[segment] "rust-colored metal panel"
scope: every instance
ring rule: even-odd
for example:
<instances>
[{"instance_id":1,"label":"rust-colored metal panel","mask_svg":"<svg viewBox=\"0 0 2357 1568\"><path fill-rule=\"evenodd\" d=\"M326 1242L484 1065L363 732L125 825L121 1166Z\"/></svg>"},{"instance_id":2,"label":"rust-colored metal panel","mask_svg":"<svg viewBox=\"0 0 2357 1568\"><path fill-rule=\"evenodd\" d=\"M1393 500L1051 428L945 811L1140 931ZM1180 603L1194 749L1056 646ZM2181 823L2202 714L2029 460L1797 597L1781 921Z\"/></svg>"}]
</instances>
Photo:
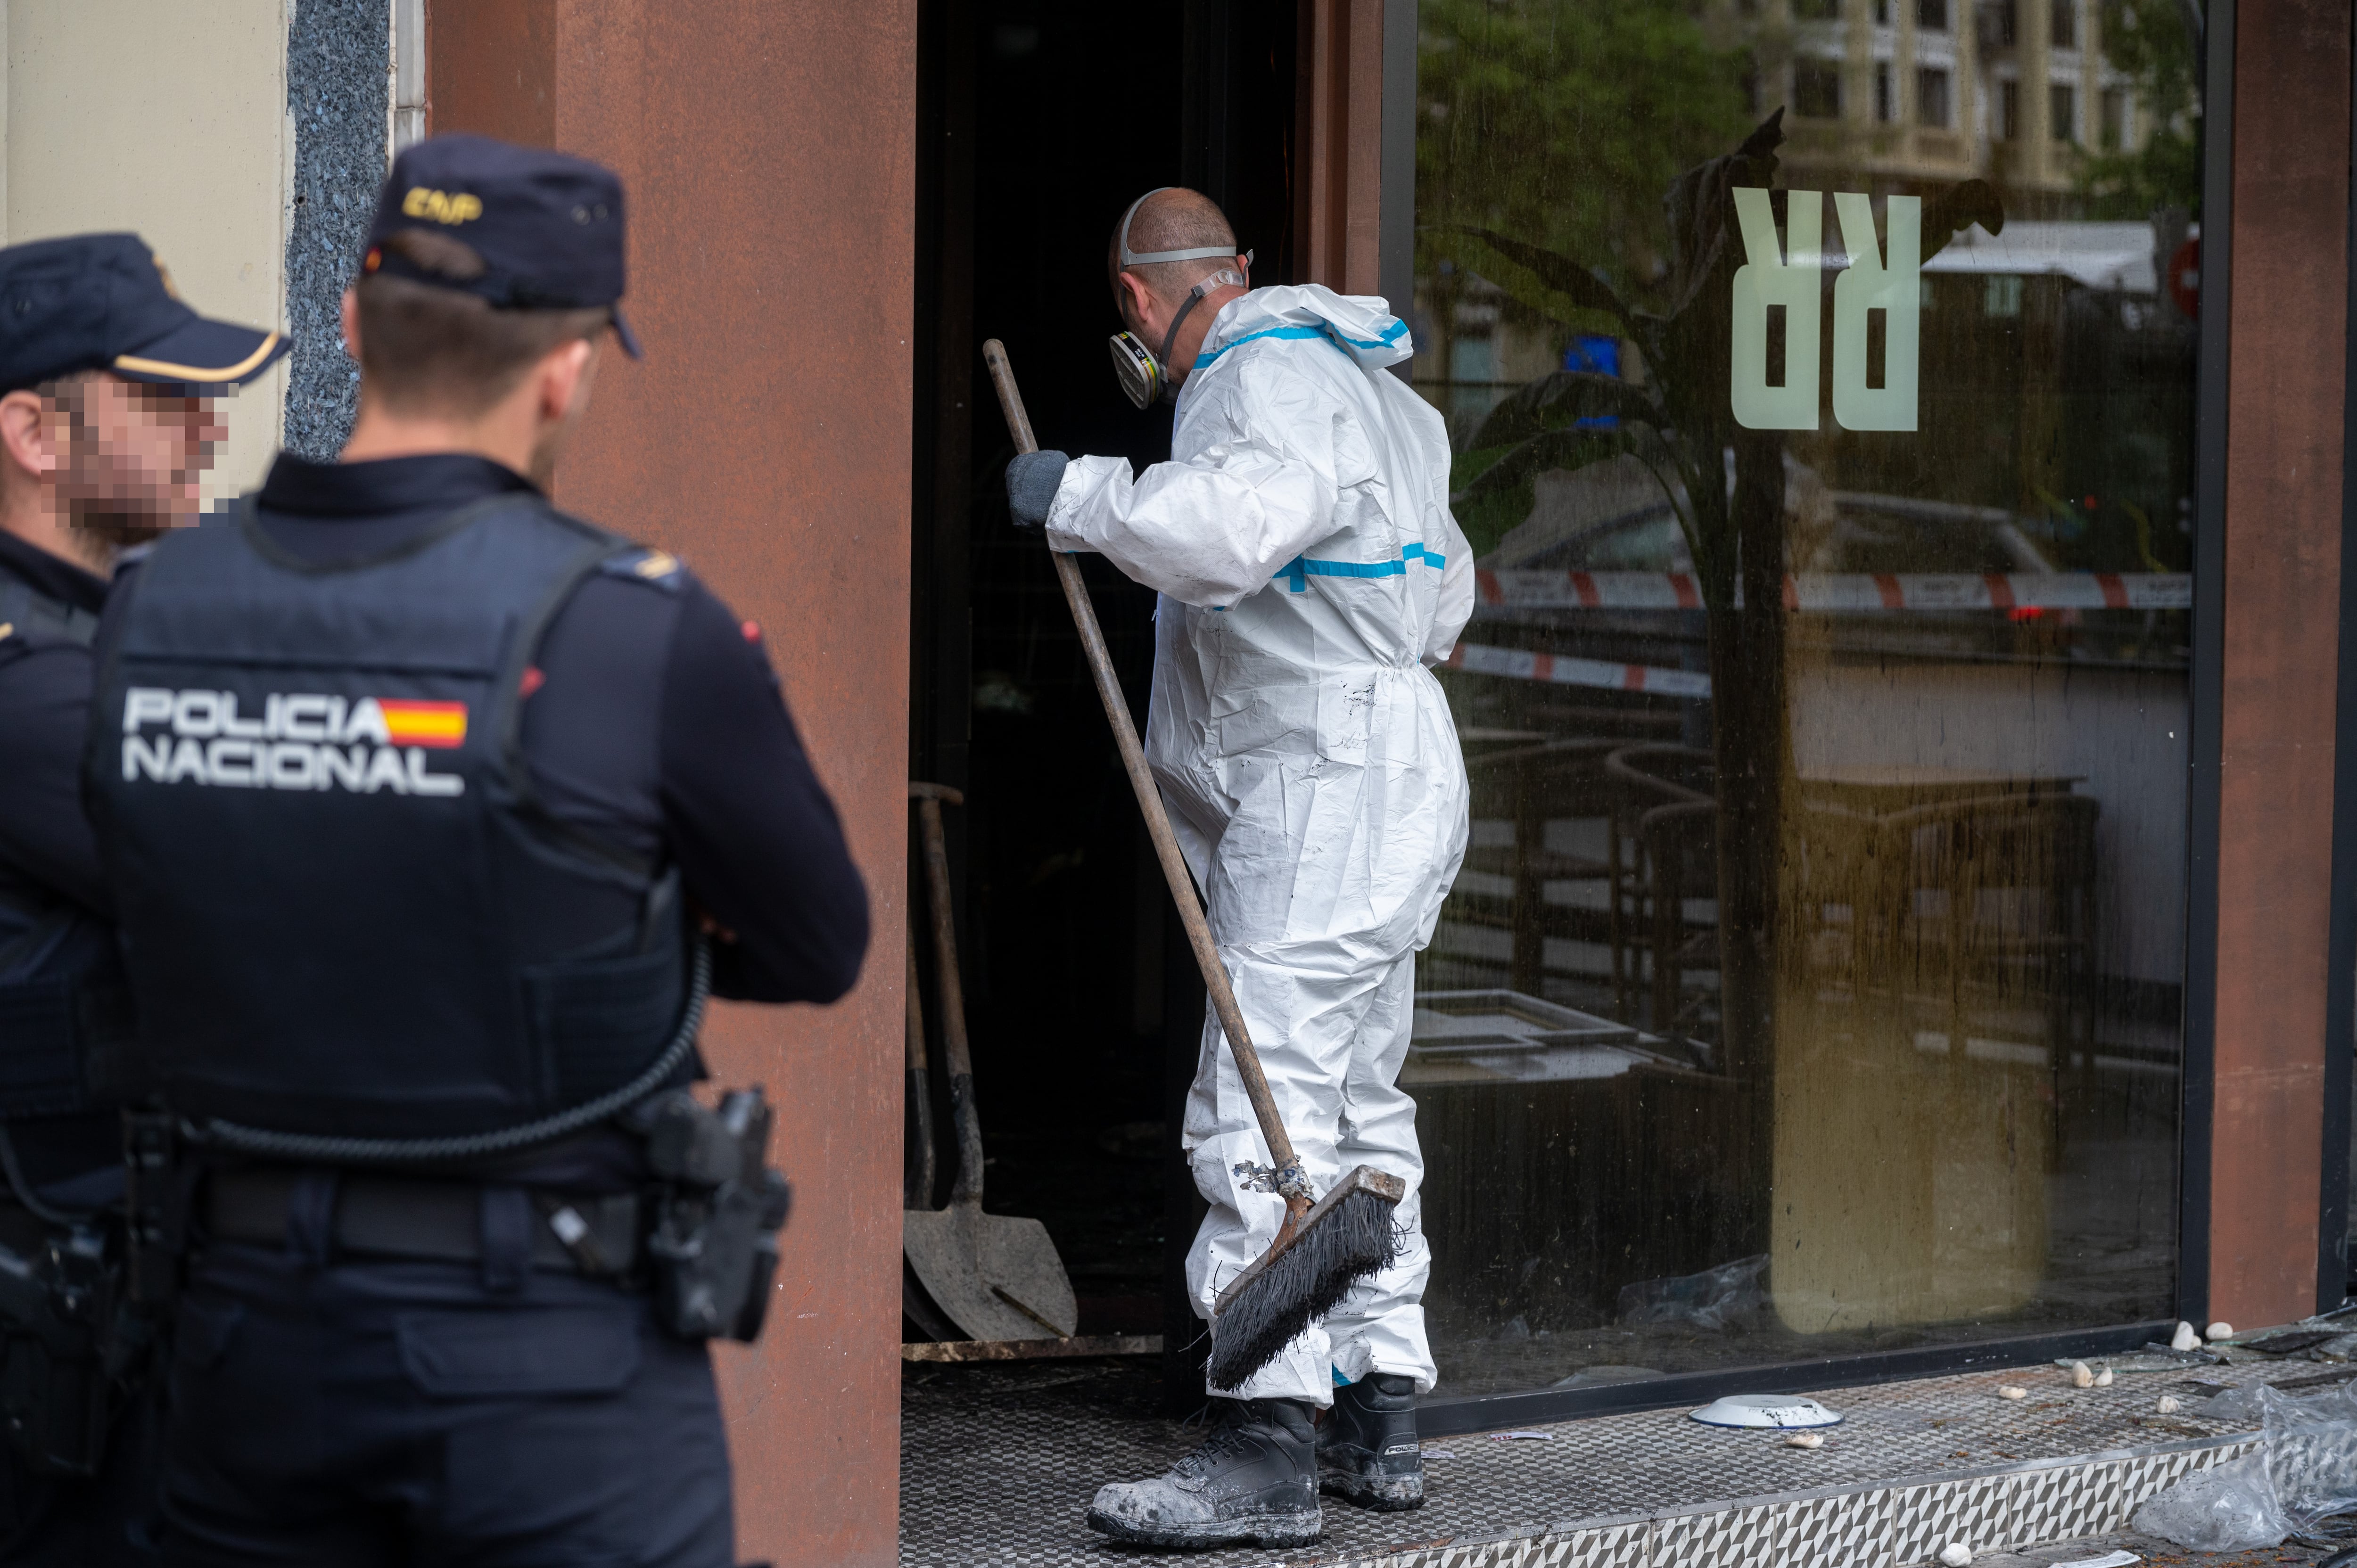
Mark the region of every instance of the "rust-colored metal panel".
<instances>
[{"instance_id":1,"label":"rust-colored metal panel","mask_svg":"<svg viewBox=\"0 0 2357 1568\"><path fill-rule=\"evenodd\" d=\"M906 808L915 0L854 5L786 5L747 0L442 0L433 46L437 129L517 127L475 115L508 84L546 75L552 142L619 168L631 202L630 317L647 349L643 364L610 352L562 482L563 504L608 526L673 548L763 632L816 766L841 807L874 903L875 940L860 987L833 1009L719 1006L705 1046L724 1080L763 1080L780 1102L777 1147L797 1193L768 1331L759 1347L717 1352L737 1475L741 1558L786 1564L888 1564L897 1553L902 1004ZM541 51L535 63L452 43L454 12L488 35ZM549 29L493 24L499 12L550 17Z\"/></svg>"},{"instance_id":2,"label":"rust-colored metal panel","mask_svg":"<svg viewBox=\"0 0 2357 1568\"><path fill-rule=\"evenodd\" d=\"M1297 224L1304 278L1348 294L1372 295L1380 288L1381 158L1383 17L1383 0L1301 0L1297 64Z\"/></svg>"},{"instance_id":3,"label":"rust-colored metal panel","mask_svg":"<svg viewBox=\"0 0 2357 1568\"><path fill-rule=\"evenodd\" d=\"M469 131L530 145L552 145L554 133L554 31L557 0L427 0L427 76L435 94L429 107L429 131Z\"/></svg>"},{"instance_id":4,"label":"rust-colored metal panel","mask_svg":"<svg viewBox=\"0 0 2357 1568\"><path fill-rule=\"evenodd\" d=\"M2236 1325L2288 1321L2314 1310L2326 1032L2325 1011L2339 602L2349 179L2351 17L2347 0L2250 0L2236 8L2230 401L2227 457L2214 1135L2212 1156L2210 1311Z\"/></svg>"}]
</instances>

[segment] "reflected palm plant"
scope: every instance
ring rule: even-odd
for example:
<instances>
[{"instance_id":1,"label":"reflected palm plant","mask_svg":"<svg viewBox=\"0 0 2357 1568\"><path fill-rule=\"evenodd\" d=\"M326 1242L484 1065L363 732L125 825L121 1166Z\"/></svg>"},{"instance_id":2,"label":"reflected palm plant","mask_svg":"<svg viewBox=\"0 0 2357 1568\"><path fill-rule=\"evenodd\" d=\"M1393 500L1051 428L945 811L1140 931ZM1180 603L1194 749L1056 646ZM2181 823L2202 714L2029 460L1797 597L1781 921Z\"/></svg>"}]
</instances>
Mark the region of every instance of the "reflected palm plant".
<instances>
[{"instance_id":1,"label":"reflected palm plant","mask_svg":"<svg viewBox=\"0 0 2357 1568\"><path fill-rule=\"evenodd\" d=\"M1588 262L1482 227L1457 225L1430 238L1524 308L1572 332L1603 325L1641 350L1642 383L1591 371L1556 370L1524 385L1488 413L1458 460L1465 482L1451 500L1470 538L1492 538L1531 513L1537 476L1633 456L1658 479L1687 542L1706 616L1712 690L1722 1067L1749 1089L1749 1147L1728 1153L1767 1188L1778 950L1778 878L1792 745L1784 684L1785 435L1737 424L1730 399L1734 273L1746 260L1732 192L1740 188L1767 188L1781 229L1786 193L1775 188L1783 112L1780 107L1730 151L1679 174L1663 198L1668 240L1656 310L1635 308ZM1995 234L2005 223L2001 206L1988 183L1971 179L1926 200L1921 222L1924 261L1975 221Z\"/></svg>"}]
</instances>

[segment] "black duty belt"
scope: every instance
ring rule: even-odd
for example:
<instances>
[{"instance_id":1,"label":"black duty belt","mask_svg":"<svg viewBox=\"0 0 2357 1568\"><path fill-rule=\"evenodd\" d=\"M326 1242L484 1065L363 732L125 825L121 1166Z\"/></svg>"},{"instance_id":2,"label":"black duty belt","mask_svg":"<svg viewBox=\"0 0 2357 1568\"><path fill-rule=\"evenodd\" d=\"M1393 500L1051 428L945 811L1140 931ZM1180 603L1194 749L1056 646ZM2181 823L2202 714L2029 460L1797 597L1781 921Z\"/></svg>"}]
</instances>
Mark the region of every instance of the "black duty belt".
<instances>
[{"instance_id":1,"label":"black duty belt","mask_svg":"<svg viewBox=\"0 0 2357 1568\"><path fill-rule=\"evenodd\" d=\"M331 1240L339 1252L383 1258L477 1263L483 1259L482 1216L486 1187L475 1183L346 1175L338 1176ZM534 1269L598 1275L625 1274L639 1262L641 1203L636 1193L586 1196L527 1189L532 1209L531 1262ZM298 1174L286 1169L212 1173L206 1180L202 1211L207 1231L213 1240L269 1246L285 1243Z\"/></svg>"}]
</instances>

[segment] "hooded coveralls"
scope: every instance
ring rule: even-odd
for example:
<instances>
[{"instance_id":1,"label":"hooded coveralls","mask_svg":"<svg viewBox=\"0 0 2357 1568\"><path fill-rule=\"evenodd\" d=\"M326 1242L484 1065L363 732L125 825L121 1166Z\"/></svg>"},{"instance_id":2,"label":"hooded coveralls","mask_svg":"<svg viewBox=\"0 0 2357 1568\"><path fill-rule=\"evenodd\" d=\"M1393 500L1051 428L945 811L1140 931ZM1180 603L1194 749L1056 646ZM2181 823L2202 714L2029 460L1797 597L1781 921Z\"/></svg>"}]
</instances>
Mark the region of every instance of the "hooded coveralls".
<instances>
[{"instance_id":1,"label":"hooded coveralls","mask_svg":"<svg viewBox=\"0 0 2357 1568\"><path fill-rule=\"evenodd\" d=\"M1468 547L1448 508L1448 446L1442 417L1386 369L1412 354L1407 330L1379 298L1343 297L1315 285L1258 289L1228 304L1214 319L1179 397L1171 459L1134 478L1125 459L1082 456L1070 464L1046 522L1051 548L1098 553L1160 595L1146 751L1190 866L1206 893L1210 925L1297 1155L1319 1192L1362 1162L1406 1179L1401 1256L1233 1394L1330 1402L1335 1373L1352 1382L1372 1372L1408 1375L1424 1392L1436 1382L1420 1304L1431 1258L1420 1228L1421 1163L1413 1101L1395 1086L1410 1040L1415 953L1427 944L1467 843L1467 781L1445 693L1426 666L1445 660L1470 613L1475 587ZM1187 1266L1197 1312L1209 1319L1218 1293L1273 1242L1284 1213L1281 1197L1252 1189L1234 1166L1271 1162L1216 1018L1209 1015L1182 1139L1209 1208Z\"/></svg>"}]
</instances>

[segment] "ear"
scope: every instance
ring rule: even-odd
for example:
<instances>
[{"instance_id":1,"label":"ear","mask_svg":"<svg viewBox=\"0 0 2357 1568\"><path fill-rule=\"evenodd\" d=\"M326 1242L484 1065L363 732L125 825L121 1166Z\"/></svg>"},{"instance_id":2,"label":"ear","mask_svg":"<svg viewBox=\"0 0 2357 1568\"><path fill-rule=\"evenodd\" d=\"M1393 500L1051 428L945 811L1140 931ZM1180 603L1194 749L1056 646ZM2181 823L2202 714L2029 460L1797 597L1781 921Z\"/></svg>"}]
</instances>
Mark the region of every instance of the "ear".
<instances>
[{"instance_id":1,"label":"ear","mask_svg":"<svg viewBox=\"0 0 2357 1568\"><path fill-rule=\"evenodd\" d=\"M586 403L593 381L598 345L587 338L574 338L550 352L542 361L537 377L539 391L539 412L543 420L553 423L565 420Z\"/></svg>"},{"instance_id":2,"label":"ear","mask_svg":"<svg viewBox=\"0 0 2357 1568\"><path fill-rule=\"evenodd\" d=\"M1118 296L1125 306L1128 316L1141 322L1150 320L1157 302L1152 292L1144 282L1129 272L1124 271L1116 274L1115 282Z\"/></svg>"},{"instance_id":3,"label":"ear","mask_svg":"<svg viewBox=\"0 0 2357 1568\"><path fill-rule=\"evenodd\" d=\"M20 390L0 396L0 448L9 467L41 479L47 479L60 466L54 424L41 398L31 391Z\"/></svg>"},{"instance_id":4,"label":"ear","mask_svg":"<svg viewBox=\"0 0 2357 1568\"><path fill-rule=\"evenodd\" d=\"M355 292L348 287L341 295L340 318L342 345L347 355L356 363L361 360L361 335Z\"/></svg>"}]
</instances>

